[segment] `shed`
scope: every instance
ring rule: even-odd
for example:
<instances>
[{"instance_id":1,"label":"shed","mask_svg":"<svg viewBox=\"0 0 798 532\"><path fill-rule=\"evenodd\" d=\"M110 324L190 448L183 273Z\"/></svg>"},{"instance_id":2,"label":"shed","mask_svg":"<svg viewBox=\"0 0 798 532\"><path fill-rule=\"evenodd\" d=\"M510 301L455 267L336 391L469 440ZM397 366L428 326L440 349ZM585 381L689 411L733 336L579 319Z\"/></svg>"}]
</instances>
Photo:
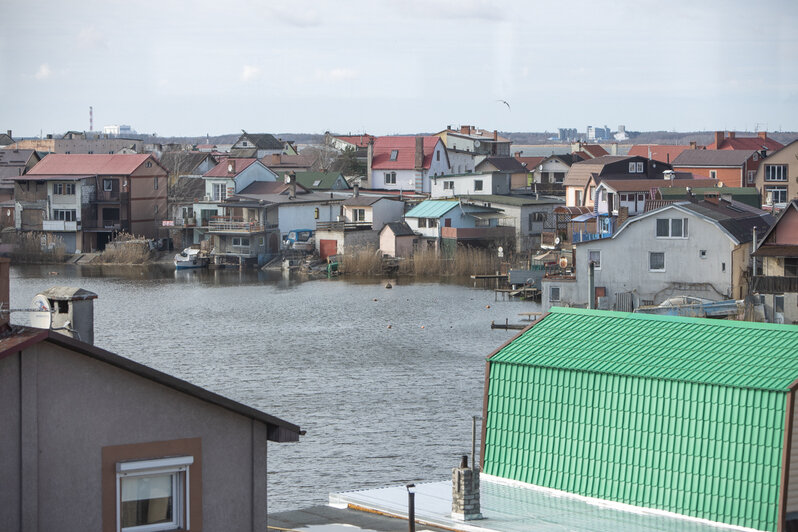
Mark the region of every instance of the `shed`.
<instances>
[{"instance_id":1,"label":"shed","mask_svg":"<svg viewBox=\"0 0 798 532\"><path fill-rule=\"evenodd\" d=\"M556 307L487 359L482 448L483 470L486 474L585 497L665 512L708 521L768 531L783 530L798 509L798 470L793 439L795 389L798 384L798 326L661 316Z\"/></svg>"},{"instance_id":2,"label":"shed","mask_svg":"<svg viewBox=\"0 0 798 532\"><path fill-rule=\"evenodd\" d=\"M390 222L385 224L380 232L379 239L380 250L387 256L406 258L412 256L413 250L413 246L417 239L416 235L406 222Z\"/></svg>"}]
</instances>

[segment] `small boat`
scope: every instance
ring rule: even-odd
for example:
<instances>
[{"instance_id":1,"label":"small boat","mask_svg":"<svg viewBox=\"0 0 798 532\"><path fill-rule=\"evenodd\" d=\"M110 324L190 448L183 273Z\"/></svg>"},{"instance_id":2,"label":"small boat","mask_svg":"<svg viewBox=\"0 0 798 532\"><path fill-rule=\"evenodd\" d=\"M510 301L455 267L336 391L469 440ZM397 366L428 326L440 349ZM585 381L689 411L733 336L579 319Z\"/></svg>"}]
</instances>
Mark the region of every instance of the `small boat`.
<instances>
[{"instance_id":1,"label":"small boat","mask_svg":"<svg viewBox=\"0 0 798 532\"><path fill-rule=\"evenodd\" d=\"M192 248L185 248L182 252L175 255L174 260L175 268L178 270L183 269L200 268L207 267L209 263L209 257L202 254L200 249Z\"/></svg>"}]
</instances>

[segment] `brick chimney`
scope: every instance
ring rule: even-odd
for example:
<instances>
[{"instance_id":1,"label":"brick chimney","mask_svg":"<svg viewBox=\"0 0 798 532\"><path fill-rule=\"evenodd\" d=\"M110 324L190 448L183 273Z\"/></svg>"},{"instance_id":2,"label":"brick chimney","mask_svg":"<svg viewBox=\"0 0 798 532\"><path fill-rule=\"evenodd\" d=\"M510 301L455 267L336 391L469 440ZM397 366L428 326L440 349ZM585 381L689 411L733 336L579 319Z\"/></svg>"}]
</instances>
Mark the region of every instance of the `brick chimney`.
<instances>
[{"instance_id":1,"label":"brick chimney","mask_svg":"<svg viewBox=\"0 0 798 532\"><path fill-rule=\"evenodd\" d=\"M452 518L457 520L466 521L470 520L483 519L480 508L480 499L479 470L468 468L468 457L463 455L460 467L452 469Z\"/></svg>"},{"instance_id":2,"label":"brick chimney","mask_svg":"<svg viewBox=\"0 0 798 532\"><path fill-rule=\"evenodd\" d=\"M372 188L372 169L374 149L374 138L369 138L369 141L367 147L367 188Z\"/></svg>"},{"instance_id":3,"label":"brick chimney","mask_svg":"<svg viewBox=\"0 0 798 532\"><path fill-rule=\"evenodd\" d=\"M734 139L736 135L737 134L733 131L729 131L731 132L728 132L728 138L730 139Z\"/></svg>"},{"instance_id":4,"label":"brick chimney","mask_svg":"<svg viewBox=\"0 0 798 532\"><path fill-rule=\"evenodd\" d=\"M424 153L423 144L424 138L421 136L415 136L415 153L414 166L417 171L423 169L424 159Z\"/></svg>"},{"instance_id":5,"label":"brick chimney","mask_svg":"<svg viewBox=\"0 0 798 532\"><path fill-rule=\"evenodd\" d=\"M690 149L695 150L697 149L697 142L695 141L690 141L689 146L690 144Z\"/></svg>"},{"instance_id":6,"label":"brick chimney","mask_svg":"<svg viewBox=\"0 0 798 532\"><path fill-rule=\"evenodd\" d=\"M494 130L493 133L493 140L498 140L498 135L497 130Z\"/></svg>"},{"instance_id":7,"label":"brick chimney","mask_svg":"<svg viewBox=\"0 0 798 532\"><path fill-rule=\"evenodd\" d=\"M289 199L296 199L296 175L294 171L292 171L287 174L289 179L289 187L290 185L289 194Z\"/></svg>"},{"instance_id":8,"label":"brick chimney","mask_svg":"<svg viewBox=\"0 0 798 532\"><path fill-rule=\"evenodd\" d=\"M279 153L273 153L275 154L271 154L271 164L279 165L281 162L281 154Z\"/></svg>"},{"instance_id":9,"label":"brick chimney","mask_svg":"<svg viewBox=\"0 0 798 532\"><path fill-rule=\"evenodd\" d=\"M721 145L725 138L725 135L723 131L716 131L714 135L714 137L715 149L719 149L720 145Z\"/></svg>"},{"instance_id":10,"label":"brick chimney","mask_svg":"<svg viewBox=\"0 0 798 532\"><path fill-rule=\"evenodd\" d=\"M460 132L463 134L470 134L471 126L467 125L461 125Z\"/></svg>"},{"instance_id":11,"label":"brick chimney","mask_svg":"<svg viewBox=\"0 0 798 532\"><path fill-rule=\"evenodd\" d=\"M767 132L765 131L759 131L758 134L759 138L763 140L767 140ZM10 133L9 131L9 136L11 136Z\"/></svg>"}]
</instances>

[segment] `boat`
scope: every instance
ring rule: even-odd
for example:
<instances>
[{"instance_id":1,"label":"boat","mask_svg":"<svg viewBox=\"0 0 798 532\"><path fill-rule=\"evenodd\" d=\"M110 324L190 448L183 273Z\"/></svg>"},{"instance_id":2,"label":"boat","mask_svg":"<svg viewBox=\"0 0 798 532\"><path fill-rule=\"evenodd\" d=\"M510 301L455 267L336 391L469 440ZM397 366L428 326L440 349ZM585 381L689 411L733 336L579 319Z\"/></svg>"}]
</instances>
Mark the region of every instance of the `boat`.
<instances>
[{"instance_id":1,"label":"boat","mask_svg":"<svg viewBox=\"0 0 798 532\"><path fill-rule=\"evenodd\" d=\"M678 296L665 300L661 304L654 306L642 306L635 309L634 313L642 313L663 315L696 317L715 318L727 318L737 316L741 312L743 301L739 300L727 300L717 301L701 298L689 296Z\"/></svg>"},{"instance_id":2,"label":"boat","mask_svg":"<svg viewBox=\"0 0 798 532\"><path fill-rule=\"evenodd\" d=\"M209 258L200 249L192 248L185 248L182 252L175 255L174 260L175 270L207 267L209 263Z\"/></svg>"}]
</instances>

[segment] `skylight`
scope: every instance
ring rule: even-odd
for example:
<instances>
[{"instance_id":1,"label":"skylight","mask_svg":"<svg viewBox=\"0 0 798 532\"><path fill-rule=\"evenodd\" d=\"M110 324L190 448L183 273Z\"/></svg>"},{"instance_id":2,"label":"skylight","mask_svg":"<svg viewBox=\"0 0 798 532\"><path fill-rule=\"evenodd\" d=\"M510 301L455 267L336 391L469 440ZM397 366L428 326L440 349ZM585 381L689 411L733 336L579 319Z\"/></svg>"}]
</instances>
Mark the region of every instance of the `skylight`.
<instances>
[{"instance_id":1,"label":"skylight","mask_svg":"<svg viewBox=\"0 0 798 532\"><path fill-rule=\"evenodd\" d=\"M390 160L392 161L396 161L398 157L398 150L392 150L391 153Z\"/></svg>"},{"instance_id":2,"label":"skylight","mask_svg":"<svg viewBox=\"0 0 798 532\"><path fill-rule=\"evenodd\" d=\"M315 187L320 185L321 181L322 180L316 180L313 182L313 186Z\"/></svg>"}]
</instances>

